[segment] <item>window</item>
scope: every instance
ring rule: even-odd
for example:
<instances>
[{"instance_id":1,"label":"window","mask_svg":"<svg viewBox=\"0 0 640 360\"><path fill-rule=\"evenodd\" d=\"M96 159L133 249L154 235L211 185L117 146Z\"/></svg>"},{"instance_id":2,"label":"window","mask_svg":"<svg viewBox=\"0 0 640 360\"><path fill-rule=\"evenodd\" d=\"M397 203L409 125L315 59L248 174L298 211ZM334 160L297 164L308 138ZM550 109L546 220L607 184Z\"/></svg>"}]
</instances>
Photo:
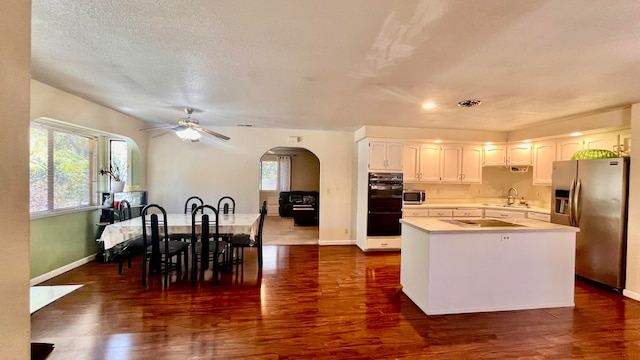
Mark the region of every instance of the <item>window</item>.
<instances>
[{"instance_id":1,"label":"window","mask_svg":"<svg viewBox=\"0 0 640 360\"><path fill-rule=\"evenodd\" d=\"M41 212L75 208L93 205L92 204L94 190L92 186L96 171L95 160L95 153L97 145L97 138L93 136L74 133L47 127L37 124L32 124L30 130L30 212Z\"/></svg>"},{"instance_id":2,"label":"window","mask_svg":"<svg viewBox=\"0 0 640 360\"><path fill-rule=\"evenodd\" d=\"M278 162L274 160L262 160L261 163L261 173L260 190L265 191L278 191Z\"/></svg>"},{"instance_id":3,"label":"window","mask_svg":"<svg viewBox=\"0 0 640 360\"><path fill-rule=\"evenodd\" d=\"M127 180L128 158L128 147L126 141L122 140L115 140L113 139L109 141L110 146L109 149L110 159L110 163L114 171L120 175L121 181L126 182Z\"/></svg>"},{"instance_id":4,"label":"window","mask_svg":"<svg viewBox=\"0 0 640 360\"><path fill-rule=\"evenodd\" d=\"M260 190L265 191L290 191L291 165L291 155L278 155L277 157L271 156L266 157L261 160L260 185Z\"/></svg>"}]
</instances>

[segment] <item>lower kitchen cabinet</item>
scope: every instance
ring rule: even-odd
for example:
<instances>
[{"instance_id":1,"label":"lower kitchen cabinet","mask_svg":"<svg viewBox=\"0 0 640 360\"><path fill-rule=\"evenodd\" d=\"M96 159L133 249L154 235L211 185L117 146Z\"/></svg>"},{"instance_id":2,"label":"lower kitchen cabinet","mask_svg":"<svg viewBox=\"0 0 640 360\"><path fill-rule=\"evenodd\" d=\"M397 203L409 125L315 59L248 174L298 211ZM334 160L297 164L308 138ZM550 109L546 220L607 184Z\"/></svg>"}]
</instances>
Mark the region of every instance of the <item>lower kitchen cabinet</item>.
<instances>
[{"instance_id":1,"label":"lower kitchen cabinet","mask_svg":"<svg viewBox=\"0 0 640 360\"><path fill-rule=\"evenodd\" d=\"M526 213L525 212L517 211L499 210L487 209L483 212L485 213L485 218L525 218Z\"/></svg>"},{"instance_id":2,"label":"lower kitchen cabinet","mask_svg":"<svg viewBox=\"0 0 640 360\"><path fill-rule=\"evenodd\" d=\"M367 240L367 250L373 250L371 251L380 250L400 250L401 246L401 236L390 236L388 237L369 237Z\"/></svg>"}]
</instances>

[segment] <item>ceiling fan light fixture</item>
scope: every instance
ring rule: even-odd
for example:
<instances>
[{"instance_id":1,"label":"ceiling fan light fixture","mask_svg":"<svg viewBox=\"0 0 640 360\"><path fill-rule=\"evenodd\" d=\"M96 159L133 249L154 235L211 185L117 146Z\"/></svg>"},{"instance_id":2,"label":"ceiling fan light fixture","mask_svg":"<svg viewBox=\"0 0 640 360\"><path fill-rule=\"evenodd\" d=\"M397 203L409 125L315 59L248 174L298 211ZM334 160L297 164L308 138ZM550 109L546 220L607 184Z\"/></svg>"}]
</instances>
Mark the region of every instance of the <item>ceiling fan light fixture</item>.
<instances>
[{"instance_id":1,"label":"ceiling fan light fixture","mask_svg":"<svg viewBox=\"0 0 640 360\"><path fill-rule=\"evenodd\" d=\"M176 135L183 140L188 140L195 141L200 139L201 135L199 132L189 127L185 128L186 129L176 131Z\"/></svg>"}]
</instances>

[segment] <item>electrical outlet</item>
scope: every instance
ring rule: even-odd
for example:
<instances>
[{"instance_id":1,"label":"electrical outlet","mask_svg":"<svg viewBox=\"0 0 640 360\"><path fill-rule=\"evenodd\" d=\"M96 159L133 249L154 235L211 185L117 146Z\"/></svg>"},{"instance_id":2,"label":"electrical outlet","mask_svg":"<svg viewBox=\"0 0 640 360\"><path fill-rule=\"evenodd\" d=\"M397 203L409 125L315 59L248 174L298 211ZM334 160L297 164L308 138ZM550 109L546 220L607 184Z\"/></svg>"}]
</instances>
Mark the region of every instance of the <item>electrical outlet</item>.
<instances>
[{"instance_id":1,"label":"electrical outlet","mask_svg":"<svg viewBox=\"0 0 640 360\"><path fill-rule=\"evenodd\" d=\"M501 241L509 241L510 239L510 235L508 234L501 234Z\"/></svg>"}]
</instances>

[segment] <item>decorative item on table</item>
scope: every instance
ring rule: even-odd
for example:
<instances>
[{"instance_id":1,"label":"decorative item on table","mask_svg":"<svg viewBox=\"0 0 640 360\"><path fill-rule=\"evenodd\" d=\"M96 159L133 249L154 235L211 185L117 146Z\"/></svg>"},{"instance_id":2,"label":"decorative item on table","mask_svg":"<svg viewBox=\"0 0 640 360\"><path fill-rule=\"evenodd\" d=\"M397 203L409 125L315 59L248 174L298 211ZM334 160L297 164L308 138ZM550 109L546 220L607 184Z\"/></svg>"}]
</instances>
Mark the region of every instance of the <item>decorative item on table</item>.
<instances>
[{"instance_id":1,"label":"decorative item on table","mask_svg":"<svg viewBox=\"0 0 640 360\"><path fill-rule=\"evenodd\" d=\"M110 165L109 169L100 169L99 171L100 175L104 175L109 177L111 181L110 186L112 192L118 192L123 191L125 183L123 179L126 169L121 169L116 165Z\"/></svg>"}]
</instances>

